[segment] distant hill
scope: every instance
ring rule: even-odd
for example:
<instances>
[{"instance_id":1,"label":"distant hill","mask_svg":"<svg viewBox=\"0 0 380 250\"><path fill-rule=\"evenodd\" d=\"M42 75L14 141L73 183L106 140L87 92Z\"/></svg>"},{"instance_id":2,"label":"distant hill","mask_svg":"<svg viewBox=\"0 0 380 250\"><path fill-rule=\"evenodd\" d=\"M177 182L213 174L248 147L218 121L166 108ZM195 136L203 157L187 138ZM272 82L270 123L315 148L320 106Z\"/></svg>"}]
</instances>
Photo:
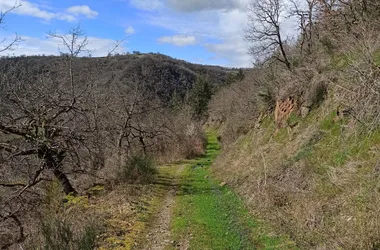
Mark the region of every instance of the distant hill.
<instances>
[{"instance_id":1,"label":"distant hill","mask_svg":"<svg viewBox=\"0 0 380 250\"><path fill-rule=\"evenodd\" d=\"M191 88L197 77L202 77L207 78L214 90L225 83L230 73L237 70L216 66L203 65L190 63L182 60L178 60L161 54L133 54L99 58L90 58L88 57L76 58L75 65L76 73L79 77L83 77L90 72L98 74L98 79L103 79L107 81L111 78L126 84L138 84L143 86L148 91L157 94L160 99L164 102L168 102L175 91L178 96L183 98L188 90ZM11 71L15 74L19 74L25 80L30 80L31 76L36 79L39 76L46 74L57 75L58 79L60 73L67 62L63 56L28 56L26 57L3 57L0 61L0 71L4 73Z\"/></svg>"}]
</instances>

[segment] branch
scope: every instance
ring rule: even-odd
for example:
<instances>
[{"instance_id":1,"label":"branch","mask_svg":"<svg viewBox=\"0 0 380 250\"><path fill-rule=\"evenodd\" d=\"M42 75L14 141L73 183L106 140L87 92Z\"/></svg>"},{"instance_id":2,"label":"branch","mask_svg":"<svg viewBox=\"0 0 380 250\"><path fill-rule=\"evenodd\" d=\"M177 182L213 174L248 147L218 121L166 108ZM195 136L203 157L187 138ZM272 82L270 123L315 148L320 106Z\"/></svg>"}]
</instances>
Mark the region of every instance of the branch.
<instances>
[{"instance_id":1,"label":"branch","mask_svg":"<svg viewBox=\"0 0 380 250\"><path fill-rule=\"evenodd\" d=\"M112 50L109 51L107 57L110 57L115 50L119 47L120 47L120 45L128 38L126 37L120 40L121 41L116 41L116 43L112 49Z\"/></svg>"},{"instance_id":2,"label":"branch","mask_svg":"<svg viewBox=\"0 0 380 250\"><path fill-rule=\"evenodd\" d=\"M20 42L24 41L16 32L16 35L14 39L10 43L6 45L1 49L0 48L0 53L8 50L12 50L14 46L18 45ZM5 42L8 39L4 39L1 43Z\"/></svg>"},{"instance_id":3,"label":"branch","mask_svg":"<svg viewBox=\"0 0 380 250\"><path fill-rule=\"evenodd\" d=\"M0 186L5 187L24 187L28 185L24 183L23 183L0 183Z\"/></svg>"},{"instance_id":4,"label":"branch","mask_svg":"<svg viewBox=\"0 0 380 250\"><path fill-rule=\"evenodd\" d=\"M10 153L12 153L16 151L17 149L18 148L13 145L5 143L0 143L0 151L1 149L6 151Z\"/></svg>"},{"instance_id":5,"label":"branch","mask_svg":"<svg viewBox=\"0 0 380 250\"><path fill-rule=\"evenodd\" d=\"M25 137L29 137L29 134L21 130L11 127L6 126L1 123L0 124L0 131L4 131L3 132L17 135Z\"/></svg>"},{"instance_id":6,"label":"branch","mask_svg":"<svg viewBox=\"0 0 380 250\"><path fill-rule=\"evenodd\" d=\"M38 149L28 149L30 150L26 150L20 151L10 156L11 159L11 157L22 156L37 154L38 153Z\"/></svg>"},{"instance_id":7,"label":"branch","mask_svg":"<svg viewBox=\"0 0 380 250\"><path fill-rule=\"evenodd\" d=\"M4 46L4 47L0 49L0 53L8 50L12 50L12 48L23 40L21 37L16 34L15 38L8 44ZM21 5L22 4L17 4L17 1L16 4L14 6L7 10L0 13L0 25L3 24L4 24L4 20L7 14L8 14L15 9L20 7ZM6 38L0 42L0 44L2 44L6 41Z\"/></svg>"},{"instance_id":8,"label":"branch","mask_svg":"<svg viewBox=\"0 0 380 250\"><path fill-rule=\"evenodd\" d=\"M17 4L17 1L16 4L11 8L5 11L0 13L0 24L4 23L4 19L6 15L15 9L21 7L21 4Z\"/></svg>"}]
</instances>

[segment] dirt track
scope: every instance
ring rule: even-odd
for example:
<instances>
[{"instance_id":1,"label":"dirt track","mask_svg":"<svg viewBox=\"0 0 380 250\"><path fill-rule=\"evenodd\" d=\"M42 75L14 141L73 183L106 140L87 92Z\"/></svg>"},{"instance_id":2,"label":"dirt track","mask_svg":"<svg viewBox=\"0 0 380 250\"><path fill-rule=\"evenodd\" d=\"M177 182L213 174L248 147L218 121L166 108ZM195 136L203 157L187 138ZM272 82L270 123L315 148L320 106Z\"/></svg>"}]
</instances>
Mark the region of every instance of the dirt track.
<instances>
[{"instance_id":1,"label":"dirt track","mask_svg":"<svg viewBox=\"0 0 380 250\"><path fill-rule=\"evenodd\" d=\"M145 245L139 249L146 250L164 250L168 246L172 244L170 230L170 225L172 220L173 214L173 208L175 204L175 197L179 188L178 183L179 183L178 179L179 175L183 172L185 166L180 166L176 172L173 179L171 179L171 183L167 183L169 187L162 206L157 214L154 219L151 227L149 231L146 236L146 240ZM186 245L185 247L179 247L179 249L183 250L187 249Z\"/></svg>"}]
</instances>

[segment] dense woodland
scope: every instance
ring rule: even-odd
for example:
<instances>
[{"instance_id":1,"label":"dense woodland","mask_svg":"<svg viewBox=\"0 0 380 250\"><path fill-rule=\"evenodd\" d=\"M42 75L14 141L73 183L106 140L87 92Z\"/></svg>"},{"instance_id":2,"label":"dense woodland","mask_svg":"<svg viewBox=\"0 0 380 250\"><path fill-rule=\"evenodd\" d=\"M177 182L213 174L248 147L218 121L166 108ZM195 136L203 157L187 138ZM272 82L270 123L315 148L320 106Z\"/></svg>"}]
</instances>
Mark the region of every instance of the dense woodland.
<instances>
[{"instance_id":1,"label":"dense woodland","mask_svg":"<svg viewBox=\"0 0 380 250\"><path fill-rule=\"evenodd\" d=\"M378 160L380 91L380 2L364 0L307 0L303 2L279 0L258 0L248 6L249 24L245 32L255 64L251 70L241 70L191 64L158 54L137 54L98 58L78 57L86 45L86 39L79 39L83 35L79 29L70 30L72 44L64 36L60 37L67 46L67 53L56 57L21 57L0 59L0 229L0 247L5 249L16 244L42 244L47 235L39 241L30 243L32 235L40 235L41 212L54 215L48 205L49 191L55 182L66 195L82 194L97 182L112 186L122 183L145 183L144 175L154 175L154 169L145 168L153 162L164 163L202 155L205 147L204 128L217 130L223 150L215 165L215 174L246 199L252 213L269 223L276 231L290 236L301 249L378 249L380 245L379 190L379 164ZM296 20L300 35L295 38L284 37L281 21L284 17Z\"/></svg>"}]
</instances>

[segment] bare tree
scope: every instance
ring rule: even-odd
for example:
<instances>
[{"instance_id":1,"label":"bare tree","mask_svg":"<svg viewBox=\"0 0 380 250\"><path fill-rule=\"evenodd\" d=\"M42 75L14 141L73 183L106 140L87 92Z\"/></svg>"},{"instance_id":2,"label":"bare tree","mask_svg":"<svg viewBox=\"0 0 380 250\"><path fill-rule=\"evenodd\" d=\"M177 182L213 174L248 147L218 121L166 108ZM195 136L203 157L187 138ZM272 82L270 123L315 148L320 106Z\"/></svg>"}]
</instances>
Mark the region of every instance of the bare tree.
<instances>
[{"instance_id":1,"label":"bare tree","mask_svg":"<svg viewBox=\"0 0 380 250\"><path fill-rule=\"evenodd\" d=\"M25 182L25 189L39 182L44 171L50 170L61 183L66 194L76 192L62 168L63 161L68 153L75 153L77 146L85 140L85 136L82 132L87 132L91 129L87 123L88 119L84 104L88 98L88 93L91 89L91 83L81 85L75 84L75 78L73 62L75 57L84 49L87 39L78 40L82 34L79 29L74 29L69 32L71 37L69 41L63 36L61 37L64 45L69 52L67 63L68 77L64 73L57 79L47 76L42 76L28 82L21 82L15 77L10 74L5 77L2 82L5 92L0 104L3 111L0 120L0 132L4 138L13 137L2 142L0 148L8 153L8 159L30 156L42 160L41 164L34 172L31 179Z\"/></svg>"},{"instance_id":2,"label":"bare tree","mask_svg":"<svg viewBox=\"0 0 380 250\"><path fill-rule=\"evenodd\" d=\"M98 79L98 71L92 72L92 66L79 61L78 55L86 51L87 39L80 28L74 28L66 35L49 32L50 36L61 41L65 54L58 58L52 60L53 65L42 73L23 66L21 60L11 60L15 63L7 63L2 69L3 73L0 78L0 227L12 228L12 225L19 225L20 237L15 241L9 243L21 242L25 237L22 218L41 202L43 195L40 183L58 180L65 194L76 194L77 190L72 183L73 175L87 174L95 164L102 152L102 134L105 126L100 118L106 106L101 94L102 90L98 86L99 82L106 85L113 79Z\"/></svg>"},{"instance_id":3,"label":"bare tree","mask_svg":"<svg viewBox=\"0 0 380 250\"><path fill-rule=\"evenodd\" d=\"M22 40L22 38L16 33L14 37L9 42L7 38L3 38L0 42L0 53L7 51L13 50ZM4 23L5 25L5 19L8 14L17 8L18 8L22 5L16 2L14 6L11 8L5 11L1 11L0 14L0 28L5 29Z\"/></svg>"},{"instance_id":4,"label":"bare tree","mask_svg":"<svg viewBox=\"0 0 380 250\"><path fill-rule=\"evenodd\" d=\"M265 61L273 57L280 62L285 64L288 69L291 69L291 64L289 60L287 52L286 53L287 38L283 36L281 28L281 19L286 18L285 12L286 8L283 0L256 0L248 6L248 21L249 19L248 27L245 32L245 39L252 44L250 52L257 61Z\"/></svg>"},{"instance_id":5,"label":"bare tree","mask_svg":"<svg viewBox=\"0 0 380 250\"><path fill-rule=\"evenodd\" d=\"M290 16L296 16L298 20L299 24L300 38L300 43L301 55L306 48L306 53L311 55L314 44L315 36L315 29L314 25L317 17L317 12L318 0L306 0L306 7L300 1L296 0L289 0L292 6L290 12Z\"/></svg>"}]
</instances>

